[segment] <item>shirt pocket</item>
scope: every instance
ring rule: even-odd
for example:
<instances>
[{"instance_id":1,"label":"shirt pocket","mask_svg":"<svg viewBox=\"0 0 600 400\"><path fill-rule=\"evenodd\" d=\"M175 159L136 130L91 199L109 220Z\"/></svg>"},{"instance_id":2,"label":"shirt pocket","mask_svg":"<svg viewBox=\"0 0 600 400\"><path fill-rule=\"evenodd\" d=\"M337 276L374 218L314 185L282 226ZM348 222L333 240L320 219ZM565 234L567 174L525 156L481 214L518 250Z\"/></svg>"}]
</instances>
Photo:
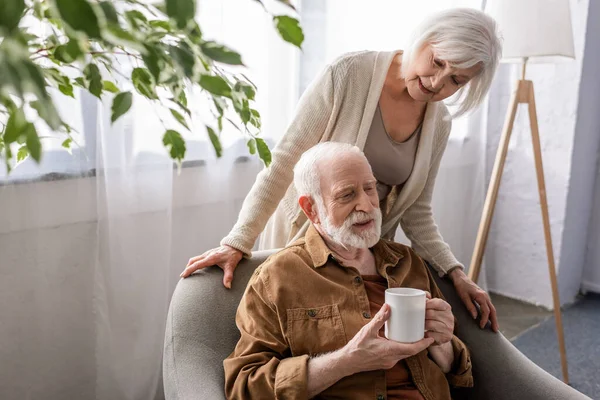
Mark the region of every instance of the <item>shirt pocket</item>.
<instances>
[{"instance_id":1,"label":"shirt pocket","mask_svg":"<svg viewBox=\"0 0 600 400\"><path fill-rule=\"evenodd\" d=\"M316 307L287 309L287 322L288 338L293 356L308 354L313 355L333 351L343 347L347 342L346 336L340 313L337 304Z\"/></svg>"}]
</instances>

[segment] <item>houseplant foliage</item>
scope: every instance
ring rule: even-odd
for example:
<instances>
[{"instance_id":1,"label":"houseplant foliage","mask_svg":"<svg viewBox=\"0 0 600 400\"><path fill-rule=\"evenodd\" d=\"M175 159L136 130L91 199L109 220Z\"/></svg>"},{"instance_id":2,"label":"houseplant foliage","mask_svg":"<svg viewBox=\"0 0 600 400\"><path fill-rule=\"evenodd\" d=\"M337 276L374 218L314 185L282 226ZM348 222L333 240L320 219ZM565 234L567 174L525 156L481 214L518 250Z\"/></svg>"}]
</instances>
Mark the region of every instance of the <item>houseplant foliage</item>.
<instances>
[{"instance_id":1,"label":"houseplant foliage","mask_svg":"<svg viewBox=\"0 0 600 400\"><path fill-rule=\"evenodd\" d=\"M266 143L258 136L261 127L260 113L252 107L257 88L244 74L228 66L243 66L242 55L225 45L203 37L201 26L195 20L196 0L163 0L152 2L143 0L0 0L0 123L0 157L5 162L8 172L17 163L28 157L40 162L44 140L36 130L37 121L43 121L53 131L59 134L62 145L67 150L76 144L71 127L61 118L54 102L57 96L76 97L82 89L111 104L111 119L113 123L127 113L135 101L134 92L169 110L172 119L165 127L163 142L171 157L180 164L186 152L185 141L180 133L184 129L190 130L191 114L186 94L193 85L209 97L213 119L203 122L218 157L222 152L219 136L224 124L233 124L248 138L249 153L257 153L267 166L272 159ZM272 15L274 27L285 41L300 47L304 38L298 19L285 15ZM127 59L131 67L124 71L119 60ZM290 0L276 0L292 8ZM246 0L259 2L269 12L261 0Z\"/></svg>"}]
</instances>

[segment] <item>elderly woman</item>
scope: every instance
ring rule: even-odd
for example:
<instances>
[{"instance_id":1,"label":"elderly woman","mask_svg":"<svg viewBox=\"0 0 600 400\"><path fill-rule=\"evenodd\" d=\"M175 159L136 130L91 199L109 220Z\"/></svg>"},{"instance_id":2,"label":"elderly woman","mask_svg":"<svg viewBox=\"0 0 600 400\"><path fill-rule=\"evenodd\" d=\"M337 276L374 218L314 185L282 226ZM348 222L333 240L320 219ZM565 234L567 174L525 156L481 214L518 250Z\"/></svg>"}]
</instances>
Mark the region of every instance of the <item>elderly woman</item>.
<instances>
[{"instance_id":1,"label":"elderly woman","mask_svg":"<svg viewBox=\"0 0 600 400\"><path fill-rule=\"evenodd\" d=\"M216 264L224 270L224 286L230 287L236 266L243 256L249 256L256 240L262 232L260 249L280 248L304 235L309 223L296 201L298 197L292 184L294 166L305 151L322 141L336 141L354 144L364 151L372 167L383 214L382 237L393 240L398 226L402 228L416 252L442 275L448 275L466 306L476 319L477 313L473 301L481 307L481 328L491 319L493 330L498 330L495 310L488 295L464 274L463 267L440 235L432 214L431 201L436 177L451 129L451 117L442 100L455 95L459 115L469 112L481 104L491 84L501 53L501 45L494 20L480 11L473 9L451 9L434 15L422 23L415 32L412 44L405 51L385 52L365 51L343 55L326 68L307 89L300 100L295 117L285 134L273 150L271 166L261 172L245 200L237 222L231 231L221 242L221 246L191 259L181 276L186 277L195 271ZM354 194L349 192L343 195L350 200Z\"/></svg>"}]
</instances>

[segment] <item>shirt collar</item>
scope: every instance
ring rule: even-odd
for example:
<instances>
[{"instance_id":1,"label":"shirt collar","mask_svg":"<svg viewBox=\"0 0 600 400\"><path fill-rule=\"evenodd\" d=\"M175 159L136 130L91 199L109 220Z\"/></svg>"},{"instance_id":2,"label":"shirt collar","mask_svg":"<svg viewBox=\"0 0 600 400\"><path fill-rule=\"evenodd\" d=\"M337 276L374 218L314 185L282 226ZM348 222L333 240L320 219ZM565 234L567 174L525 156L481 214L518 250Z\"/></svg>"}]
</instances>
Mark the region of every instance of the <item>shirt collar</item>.
<instances>
[{"instance_id":1,"label":"shirt collar","mask_svg":"<svg viewBox=\"0 0 600 400\"><path fill-rule=\"evenodd\" d=\"M405 250L404 246L386 241L381 239L370 249L374 252L376 267L381 276L387 277L386 269L390 266L396 266L399 260L404 257ZM330 257L335 258L323 239L312 223L310 225L305 235L305 239L306 249L312 259L314 268L324 267Z\"/></svg>"}]
</instances>

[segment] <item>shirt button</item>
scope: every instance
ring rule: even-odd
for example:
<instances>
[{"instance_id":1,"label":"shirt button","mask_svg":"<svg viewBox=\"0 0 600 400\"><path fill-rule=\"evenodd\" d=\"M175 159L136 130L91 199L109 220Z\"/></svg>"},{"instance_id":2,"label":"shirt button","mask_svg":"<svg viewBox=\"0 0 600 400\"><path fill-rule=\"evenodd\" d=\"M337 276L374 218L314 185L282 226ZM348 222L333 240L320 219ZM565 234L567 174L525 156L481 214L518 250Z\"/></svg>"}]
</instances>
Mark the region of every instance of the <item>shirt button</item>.
<instances>
[{"instance_id":1,"label":"shirt button","mask_svg":"<svg viewBox=\"0 0 600 400\"><path fill-rule=\"evenodd\" d=\"M361 277L357 276L358 277L355 277L354 281L356 285L360 285L362 282L362 281Z\"/></svg>"},{"instance_id":2,"label":"shirt button","mask_svg":"<svg viewBox=\"0 0 600 400\"><path fill-rule=\"evenodd\" d=\"M371 317L370 313L366 312L364 312L363 315L364 318L368 319L372 318Z\"/></svg>"},{"instance_id":3,"label":"shirt button","mask_svg":"<svg viewBox=\"0 0 600 400\"><path fill-rule=\"evenodd\" d=\"M311 317L315 317L317 313L316 310L310 309L312 310L308 310L307 314Z\"/></svg>"}]
</instances>

